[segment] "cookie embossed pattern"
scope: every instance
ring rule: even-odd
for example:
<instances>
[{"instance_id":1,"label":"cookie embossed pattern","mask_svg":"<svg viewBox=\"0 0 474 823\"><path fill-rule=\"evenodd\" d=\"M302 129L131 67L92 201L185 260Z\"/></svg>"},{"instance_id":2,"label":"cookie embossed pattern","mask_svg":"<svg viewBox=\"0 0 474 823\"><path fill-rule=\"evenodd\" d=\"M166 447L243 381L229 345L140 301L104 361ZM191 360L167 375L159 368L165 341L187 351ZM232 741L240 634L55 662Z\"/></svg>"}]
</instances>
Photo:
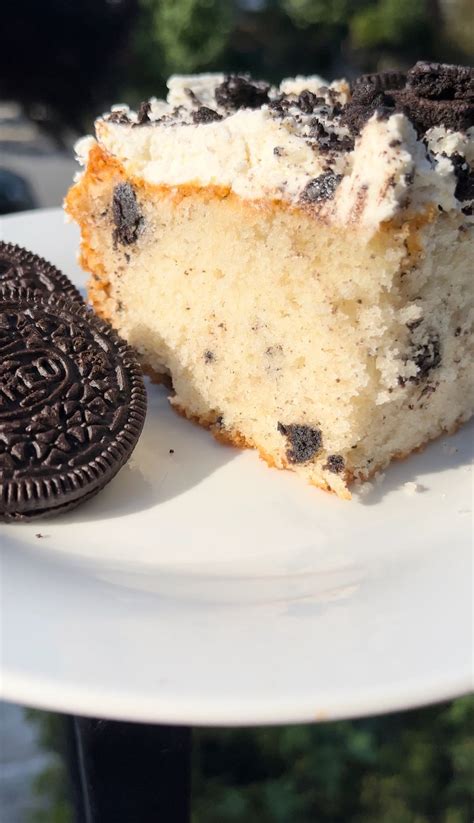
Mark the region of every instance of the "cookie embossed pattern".
<instances>
[{"instance_id":1,"label":"cookie embossed pattern","mask_svg":"<svg viewBox=\"0 0 474 823\"><path fill-rule=\"evenodd\" d=\"M97 492L111 480L130 456L141 432L146 410L146 395L140 371L131 350L106 323L99 320L81 303L35 291L4 288L0 297L0 520L30 519L67 511Z\"/></svg>"},{"instance_id":2,"label":"cookie embossed pattern","mask_svg":"<svg viewBox=\"0 0 474 823\"><path fill-rule=\"evenodd\" d=\"M0 242L0 290L6 287L38 289L50 293L56 293L81 302L82 298L78 290L65 275L50 263L18 245Z\"/></svg>"}]
</instances>

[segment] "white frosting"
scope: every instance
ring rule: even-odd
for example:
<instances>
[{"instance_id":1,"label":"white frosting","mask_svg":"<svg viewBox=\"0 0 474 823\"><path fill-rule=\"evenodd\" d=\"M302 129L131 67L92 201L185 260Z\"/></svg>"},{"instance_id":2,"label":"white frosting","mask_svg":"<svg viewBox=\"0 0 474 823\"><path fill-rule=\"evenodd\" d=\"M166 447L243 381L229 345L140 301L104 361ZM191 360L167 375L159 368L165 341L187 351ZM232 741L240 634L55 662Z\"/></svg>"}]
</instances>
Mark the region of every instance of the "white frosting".
<instances>
[{"instance_id":1,"label":"white frosting","mask_svg":"<svg viewBox=\"0 0 474 823\"><path fill-rule=\"evenodd\" d=\"M280 92L289 95L284 112L276 112L272 105L230 111L216 103L215 90L225 79L221 74L174 76L169 79L167 101L150 100L148 116L151 122L137 125L137 115L125 106L114 107L113 111L126 113L129 122L119 123L104 117L96 121L96 139L105 150L119 159L128 174L154 184L212 186L226 187L242 197L251 199L272 198L296 203L308 182L329 171L341 177L334 196L316 205L328 219L343 225L354 221L372 231L403 208L418 210L432 202L446 211L464 207L455 197L456 179L449 155L456 153L474 160L474 128L464 134L447 131L444 127L431 128L426 135L426 144L419 140L412 124L404 114L397 113L384 120L373 115L363 128L352 151L342 150L338 140L349 141L349 131L332 112L333 103L345 104L350 94L346 81L337 81L329 85L317 76L284 80L279 88L270 87L268 98L277 102ZM318 96L318 104L309 114L302 111L295 96L306 90ZM80 162L85 165L95 138L88 137L79 141L75 148ZM196 124L192 115L203 105L223 118ZM315 135L315 122L320 131Z\"/></svg>"}]
</instances>

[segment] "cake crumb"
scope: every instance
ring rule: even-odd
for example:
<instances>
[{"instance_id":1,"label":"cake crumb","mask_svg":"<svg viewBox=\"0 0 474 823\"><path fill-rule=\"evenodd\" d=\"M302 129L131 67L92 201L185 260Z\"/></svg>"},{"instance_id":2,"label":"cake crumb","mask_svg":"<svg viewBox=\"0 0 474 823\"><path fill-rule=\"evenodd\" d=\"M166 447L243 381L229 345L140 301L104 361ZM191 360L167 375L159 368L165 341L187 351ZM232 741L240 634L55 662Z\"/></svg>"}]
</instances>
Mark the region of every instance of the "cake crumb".
<instances>
[{"instance_id":1,"label":"cake crumb","mask_svg":"<svg viewBox=\"0 0 474 823\"><path fill-rule=\"evenodd\" d=\"M422 487L418 484L412 481L404 483L403 487L406 493L411 496L415 494L420 491Z\"/></svg>"}]
</instances>

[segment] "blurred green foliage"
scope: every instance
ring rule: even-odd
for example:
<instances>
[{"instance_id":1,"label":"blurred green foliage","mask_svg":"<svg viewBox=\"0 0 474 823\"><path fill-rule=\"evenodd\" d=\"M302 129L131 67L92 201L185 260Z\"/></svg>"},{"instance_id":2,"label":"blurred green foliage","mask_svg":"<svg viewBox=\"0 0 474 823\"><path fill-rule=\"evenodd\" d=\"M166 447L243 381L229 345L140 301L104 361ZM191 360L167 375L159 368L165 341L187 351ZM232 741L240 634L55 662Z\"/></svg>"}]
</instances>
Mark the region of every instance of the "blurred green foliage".
<instances>
[{"instance_id":1,"label":"blurred green foliage","mask_svg":"<svg viewBox=\"0 0 474 823\"><path fill-rule=\"evenodd\" d=\"M467 62L474 52L474 42L472 0L319 0L261 0L254 2L215 0L139 0L141 12L132 45L130 64L136 91L151 93L151 80L157 89L168 73L223 69L230 70L248 70L271 79L304 72L353 75L361 71L390 67L406 67L419 59Z\"/></svg>"},{"instance_id":2,"label":"blurred green foliage","mask_svg":"<svg viewBox=\"0 0 474 823\"><path fill-rule=\"evenodd\" d=\"M376 4L369 4L354 15L351 21L351 30L352 42L355 48L372 49L391 47L397 49L402 49L407 42L423 43L427 33L431 34L432 25L427 25L427 17L430 10L425 3L412 0L381 0Z\"/></svg>"},{"instance_id":3,"label":"blurred green foliage","mask_svg":"<svg viewBox=\"0 0 474 823\"><path fill-rule=\"evenodd\" d=\"M2 21L8 36L0 52L0 95L22 102L26 112L59 138L69 130L88 131L93 118L119 99L135 104L149 95L163 95L168 74L207 71L246 71L273 81L297 74L320 74L330 79L344 75L350 78L361 72L398 67L404 69L419 59L469 63L474 53L474 28L473 0L80 0L16 0L2 8Z\"/></svg>"},{"instance_id":4,"label":"blurred green foliage","mask_svg":"<svg viewBox=\"0 0 474 823\"><path fill-rule=\"evenodd\" d=\"M474 812L474 698L467 697L449 703L418 710L353 721L250 729L198 729L194 730L192 823L470 823ZM68 801L66 772L58 758L57 764L42 775L35 788L48 803L47 811L37 813L31 823L72 823L72 814ZM35 712L30 714L38 725L43 745L63 758L65 742L61 716Z\"/></svg>"},{"instance_id":5,"label":"blurred green foliage","mask_svg":"<svg viewBox=\"0 0 474 823\"><path fill-rule=\"evenodd\" d=\"M335 823L468 823L474 816L474 698L468 697L451 703L425 709L350 722L249 730L200 730L195 738L193 823Z\"/></svg>"}]
</instances>

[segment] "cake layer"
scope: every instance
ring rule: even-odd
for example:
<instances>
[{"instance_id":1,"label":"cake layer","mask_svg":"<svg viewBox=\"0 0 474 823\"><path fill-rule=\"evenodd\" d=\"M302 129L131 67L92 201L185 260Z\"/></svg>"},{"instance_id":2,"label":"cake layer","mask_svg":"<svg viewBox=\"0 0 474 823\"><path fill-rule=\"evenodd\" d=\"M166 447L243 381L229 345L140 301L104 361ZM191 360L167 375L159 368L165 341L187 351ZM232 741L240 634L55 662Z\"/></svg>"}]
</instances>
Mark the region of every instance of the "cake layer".
<instances>
[{"instance_id":1,"label":"cake layer","mask_svg":"<svg viewBox=\"0 0 474 823\"><path fill-rule=\"evenodd\" d=\"M93 273L89 294L94 306L137 349L147 370L171 377L175 393L171 401L177 409L211 428L217 437L257 448L272 465L291 468L313 483L347 497L350 480L367 478L397 456L403 456L469 417L474 406L473 381L469 370L472 354L472 263L474 247L466 216L458 209L445 214L432 205L414 215L400 215L368 236L356 223L339 229L308 205L268 199L243 199L229 188L155 185L128 174L126 166L96 145L89 154L86 172L68 196L67 210L82 226L82 266Z\"/></svg>"}]
</instances>

